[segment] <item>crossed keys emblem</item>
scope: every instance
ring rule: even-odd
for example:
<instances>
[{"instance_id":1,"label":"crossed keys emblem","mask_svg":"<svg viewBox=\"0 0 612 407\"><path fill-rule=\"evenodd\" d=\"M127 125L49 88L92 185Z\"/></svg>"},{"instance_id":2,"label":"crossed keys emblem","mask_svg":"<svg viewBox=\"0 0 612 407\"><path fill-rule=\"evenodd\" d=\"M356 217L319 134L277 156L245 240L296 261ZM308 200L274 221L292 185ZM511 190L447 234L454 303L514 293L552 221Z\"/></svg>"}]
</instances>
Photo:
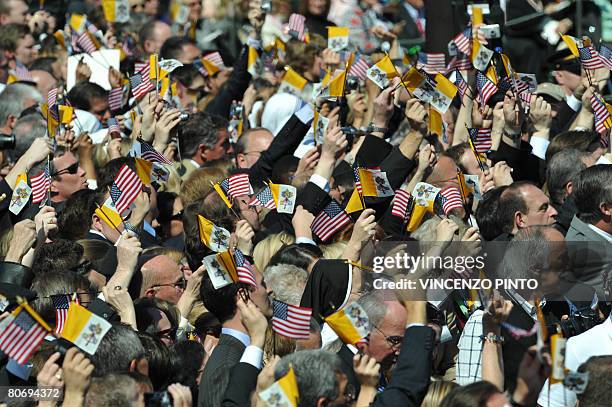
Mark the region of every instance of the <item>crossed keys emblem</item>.
<instances>
[{"instance_id":1,"label":"crossed keys emblem","mask_svg":"<svg viewBox=\"0 0 612 407\"><path fill-rule=\"evenodd\" d=\"M387 187L385 180L382 177L378 176L375 176L376 189L384 193L391 188Z\"/></svg>"},{"instance_id":2,"label":"crossed keys emblem","mask_svg":"<svg viewBox=\"0 0 612 407\"><path fill-rule=\"evenodd\" d=\"M17 188L14 193L11 199L11 206L16 204L20 205L22 200L24 200L28 198L28 194L26 189L24 188Z\"/></svg>"},{"instance_id":3,"label":"crossed keys emblem","mask_svg":"<svg viewBox=\"0 0 612 407\"><path fill-rule=\"evenodd\" d=\"M214 231L213 242L216 245L220 247L225 246L227 246L226 242L227 238L223 231L218 229Z\"/></svg>"},{"instance_id":4,"label":"crossed keys emblem","mask_svg":"<svg viewBox=\"0 0 612 407\"><path fill-rule=\"evenodd\" d=\"M291 200L293 197L293 193L289 190L285 189L281 194L282 200L281 204L284 208L285 207L290 204Z\"/></svg>"},{"instance_id":5,"label":"crossed keys emblem","mask_svg":"<svg viewBox=\"0 0 612 407\"><path fill-rule=\"evenodd\" d=\"M102 329L99 323L94 323L88 326L89 332L83 335L83 337L85 341L85 346L89 346L90 344L94 344L98 343L101 338L98 337L102 334Z\"/></svg>"}]
</instances>

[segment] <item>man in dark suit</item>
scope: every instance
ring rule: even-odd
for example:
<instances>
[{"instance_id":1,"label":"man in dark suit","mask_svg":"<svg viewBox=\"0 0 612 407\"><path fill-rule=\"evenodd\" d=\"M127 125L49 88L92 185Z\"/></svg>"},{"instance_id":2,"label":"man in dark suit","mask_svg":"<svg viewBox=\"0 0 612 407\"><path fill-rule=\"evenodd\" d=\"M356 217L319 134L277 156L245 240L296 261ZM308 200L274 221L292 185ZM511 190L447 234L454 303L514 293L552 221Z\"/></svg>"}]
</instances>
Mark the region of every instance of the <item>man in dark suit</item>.
<instances>
[{"instance_id":1,"label":"man in dark suit","mask_svg":"<svg viewBox=\"0 0 612 407\"><path fill-rule=\"evenodd\" d=\"M251 300L266 317L271 317L271 309L261 273L255 269L257 287L242 283L234 283L215 290L208 274L204 275L200 293L206 309L213 313L222 324L222 329L218 344L213 351L206 365L200 384L198 407L217 407L221 405L230 379L230 372L234 366L238 364L244 351L252 343L247 329L242 320L242 313L237 305L239 298L248 296Z\"/></svg>"},{"instance_id":2,"label":"man in dark suit","mask_svg":"<svg viewBox=\"0 0 612 407\"><path fill-rule=\"evenodd\" d=\"M570 257L573 261L574 271L578 280L595 288L599 298L610 300L609 295L611 276L609 276L612 259L611 248L612 239L612 167L608 165L596 165L582 171L575 181L572 193L578 212L571 222L566 238L569 243Z\"/></svg>"},{"instance_id":3,"label":"man in dark suit","mask_svg":"<svg viewBox=\"0 0 612 407\"><path fill-rule=\"evenodd\" d=\"M419 44L424 42L425 32L425 5L423 0L405 0L398 5L394 18L397 23L404 23L403 29L398 37L404 47Z\"/></svg>"}]
</instances>

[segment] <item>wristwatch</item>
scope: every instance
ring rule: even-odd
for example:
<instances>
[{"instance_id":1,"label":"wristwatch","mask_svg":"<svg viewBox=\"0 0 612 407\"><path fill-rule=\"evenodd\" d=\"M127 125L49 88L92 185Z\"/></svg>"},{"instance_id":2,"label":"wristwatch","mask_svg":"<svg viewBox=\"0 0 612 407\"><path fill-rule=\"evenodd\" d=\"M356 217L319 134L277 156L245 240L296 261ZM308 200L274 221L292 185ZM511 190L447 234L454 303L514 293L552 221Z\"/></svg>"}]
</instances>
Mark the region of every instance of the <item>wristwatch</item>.
<instances>
[{"instance_id":1,"label":"wristwatch","mask_svg":"<svg viewBox=\"0 0 612 407\"><path fill-rule=\"evenodd\" d=\"M371 133L375 132L386 133L388 129L383 127L377 127L372 124L371 122L367 128L367 132Z\"/></svg>"},{"instance_id":2,"label":"wristwatch","mask_svg":"<svg viewBox=\"0 0 612 407\"><path fill-rule=\"evenodd\" d=\"M496 335L492 333L488 333L485 337L485 335L481 335L480 338L481 342L485 341L493 343L497 343L502 344L504 343L504 337L502 336Z\"/></svg>"}]
</instances>

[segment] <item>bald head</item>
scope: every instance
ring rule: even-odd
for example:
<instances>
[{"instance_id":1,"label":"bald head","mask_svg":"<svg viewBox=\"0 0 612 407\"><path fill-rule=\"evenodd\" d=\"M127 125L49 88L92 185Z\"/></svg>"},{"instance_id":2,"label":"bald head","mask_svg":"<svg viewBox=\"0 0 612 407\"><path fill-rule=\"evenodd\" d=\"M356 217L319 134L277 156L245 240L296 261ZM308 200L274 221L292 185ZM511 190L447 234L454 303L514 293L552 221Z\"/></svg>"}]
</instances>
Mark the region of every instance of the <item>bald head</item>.
<instances>
[{"instance_id":1,"label":"bald head","mask_svg":"<svg viewBox=\"0 0 612 407\"><path fill-rule=\"evenodd\" d=\"M183 276L179 265L169 257L165 255L161 255L155 257L144 263L141 269L142 277L142 283L140 293L140 297L154 297L168 301L176 305L182 293L181 283L184 283Z\"/></svg>"},{"instance_id":2,"label":"bald head","mask_svg":"<svg viewBox=\"0 0 612 407\"><path fill-rule=\"evenodd\" d=\"M43 70L31 70L30 73L38 91L42 94L45 101L49 91L54 88L56 88L58 84L56 78L48 72Z\"/></svg>"},{"instance_id":3,"label":"bald head","mask_svg":"<svg viewBox=\"0 0 612 407\"><path fill-rule=\"evenodd\" d=\"M247 131L238 141L236 149L238 163L240 168L251 168L259 158L262 152L266 151L268 149L274 138L273 134L268 130L264 128L254 128Z\"/></svg>"}]
</instances>

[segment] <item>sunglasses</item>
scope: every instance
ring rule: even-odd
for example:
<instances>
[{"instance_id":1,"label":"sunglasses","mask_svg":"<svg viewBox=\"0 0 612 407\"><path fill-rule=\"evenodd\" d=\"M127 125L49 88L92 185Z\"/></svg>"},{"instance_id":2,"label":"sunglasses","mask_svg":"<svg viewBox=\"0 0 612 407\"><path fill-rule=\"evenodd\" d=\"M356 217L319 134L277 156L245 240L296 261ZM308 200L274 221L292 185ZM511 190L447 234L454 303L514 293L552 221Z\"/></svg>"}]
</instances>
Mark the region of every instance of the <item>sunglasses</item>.
<instances>
[{"instance_id":1,"label":"sunglasses","mask_svg":"<svg viewBox=\"0 0 612 407\"><path fill-rule=\"evenodd\" d=\"M54 177L64 174L69 174L73 175L77 173L79 168L79 163L75 162L68 167L53 173L51 176Z\"/></svg>"}]
</instances>

